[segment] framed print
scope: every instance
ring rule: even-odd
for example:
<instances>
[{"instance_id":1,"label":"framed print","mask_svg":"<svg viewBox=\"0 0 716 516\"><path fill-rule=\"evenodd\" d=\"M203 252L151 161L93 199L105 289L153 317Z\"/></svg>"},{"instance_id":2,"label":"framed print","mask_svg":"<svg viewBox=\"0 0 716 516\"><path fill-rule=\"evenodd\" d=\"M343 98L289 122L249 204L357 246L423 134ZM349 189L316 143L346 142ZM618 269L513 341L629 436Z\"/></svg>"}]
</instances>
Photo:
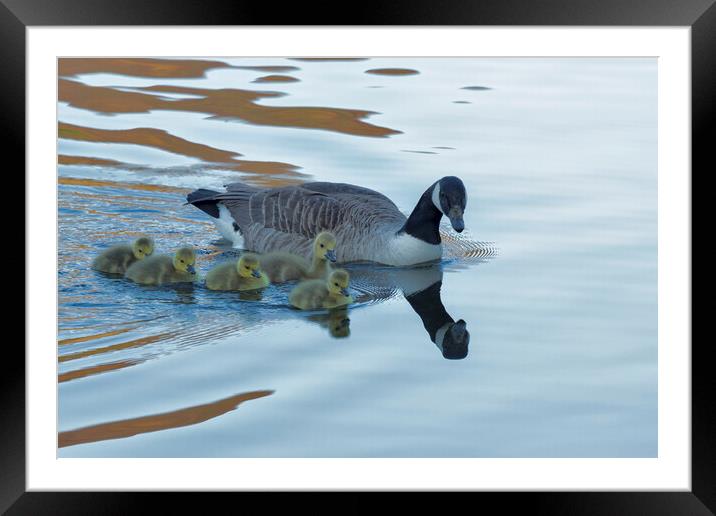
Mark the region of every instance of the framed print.
<instances>
[{"instance_id":1,"label":"framed print","mask_svg":"<svg viewBox=\"0 0 716 516\"><path fill-rule=\"evenodd\" d=\"M5 1L2 8L8 136L26 172L26 351L12 350L26 373L7 376L2 507L12 513L96 512L98 504L125 513L146 503L146 491L350 491L351 509L365 508L373 491L458 491L542 514L710 514L716 508L713 388L706 345L691 339L691 167L704 168L712 131L716 10L710 2L593 5L513 2L437 10L414 4L357 12L350 24L304 11L270 15L261 7L228 4L142 5L120 11L89 2L54 3Z\"/></svg>"}]
</instances>

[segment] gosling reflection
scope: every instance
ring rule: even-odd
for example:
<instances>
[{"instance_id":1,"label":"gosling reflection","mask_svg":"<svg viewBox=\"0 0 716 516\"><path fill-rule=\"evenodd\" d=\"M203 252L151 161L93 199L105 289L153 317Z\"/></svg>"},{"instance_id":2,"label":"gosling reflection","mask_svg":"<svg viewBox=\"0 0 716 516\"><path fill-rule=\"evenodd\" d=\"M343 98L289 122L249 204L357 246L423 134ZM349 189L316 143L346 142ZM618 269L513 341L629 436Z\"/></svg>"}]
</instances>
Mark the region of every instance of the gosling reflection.
<instances>
[{"instance_id":1,"label":"gosling reflection","mask_svg":"<svg viewBox=\"0 0 716 516\"><path fill-rule=\"evenodd\" d=\"M261 301L263 297L263 289L253 290L241 291L235 292L238 294L238 298L243 301Z\"/></svg>"},{"instance_id":2,"label":"gosling reflection","mask_svg":"<svg viewBox=\"0 0 716 516\"><path fill-rule=\"evenodd\" d=\"M162 288L176 292L176 304L196 304L195 287L194 283L176 283L160 287L158 287Z\"/></svg>"},{"instance_id":3,"label":"gosling reflection","mask_svg":"<svg viewBox=\"0 0 716 516\"><path fill-rule=\"evenodd\" d=\"M346 307L340 307L329 311L327 314L320 314L309 316L308 319L327 329L332 337L337 338L344 338L350 336L350 320L348 316L348 311Z\"/></svg>"}]
</instances>

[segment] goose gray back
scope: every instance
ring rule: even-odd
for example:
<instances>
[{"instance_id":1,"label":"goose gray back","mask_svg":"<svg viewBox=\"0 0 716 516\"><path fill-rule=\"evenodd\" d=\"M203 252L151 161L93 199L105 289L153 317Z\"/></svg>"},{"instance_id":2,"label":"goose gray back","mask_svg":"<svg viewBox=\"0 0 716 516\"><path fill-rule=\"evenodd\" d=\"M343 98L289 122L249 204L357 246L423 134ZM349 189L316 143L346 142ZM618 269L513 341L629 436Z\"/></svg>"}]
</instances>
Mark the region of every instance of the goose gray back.
<instances>
[{"instance_id":1,"label":"goose gray back","mask_svg":"<svg viewBox=\"0 0 716 516\"><path fill-rule=\"evenodd\" d=\"M310 257L313 238L322 231L329 231L336 236L336 256L339 263L358 261L371 261L394 266L411 265L440 259L442 255L439 225L442 215L448 216L454 229L459 232L465 227L462 218L466 203L466 193L462 180L448 175L432 185L423 193L410 216L406 217L388 197L371 189L343 183L315 182L277 188L263 189L240 183L226 184L226 192L199 189L187 195L187 201L212 217L222 235L234 244L259 253L283 251Z\"/></svg>"}]
</instances>

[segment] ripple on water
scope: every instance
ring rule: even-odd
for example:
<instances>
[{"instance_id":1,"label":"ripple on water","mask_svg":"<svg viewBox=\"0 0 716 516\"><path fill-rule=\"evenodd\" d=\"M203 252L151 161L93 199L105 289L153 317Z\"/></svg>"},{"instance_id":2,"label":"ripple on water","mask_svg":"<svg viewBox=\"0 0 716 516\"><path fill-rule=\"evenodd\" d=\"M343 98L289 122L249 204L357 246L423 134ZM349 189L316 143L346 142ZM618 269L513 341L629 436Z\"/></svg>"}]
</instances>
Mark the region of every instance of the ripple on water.
<instances>
[{"instance_id":1,"label":"ripple on water","mask_svg":"<svg viewBox=\"0 0 716 516\"><path fill-rule=\"evenodd\" d=\"M125 280L121 275L104 274L90 269L90 264L96 252L115 244L129 241L144 233L153 235L157 253L170 253L180 246L193 245L197 252L197 267L202 274L223 261L238 259L242 251L223 240L207 240L215 228L199 211L181 203L187 190L179 188L139 188L135 185L103 180L76 180L64 177L59 186L60 227L58 339L59 381L67 382L100 374L109 374L184 349L250 333L272 324L294 318L318 325L335 338L350 337L350 312L393 300L425 288L439 279L442 268L464 267L497 256L495 244L474 241L466 234L457 235L447 227L443 228L444 258L441 263L418 267L397 268L368 263L345 264L351 275L350 290L356 302L346 309L304 311L296 310L288 304L288 296L296 282L270 286L259 291L243 292L219 292L207 290L203 283L160 286L141 286ZM101 213L102 217L87 217L92 213Z\"/></svg>"}]
</instances>

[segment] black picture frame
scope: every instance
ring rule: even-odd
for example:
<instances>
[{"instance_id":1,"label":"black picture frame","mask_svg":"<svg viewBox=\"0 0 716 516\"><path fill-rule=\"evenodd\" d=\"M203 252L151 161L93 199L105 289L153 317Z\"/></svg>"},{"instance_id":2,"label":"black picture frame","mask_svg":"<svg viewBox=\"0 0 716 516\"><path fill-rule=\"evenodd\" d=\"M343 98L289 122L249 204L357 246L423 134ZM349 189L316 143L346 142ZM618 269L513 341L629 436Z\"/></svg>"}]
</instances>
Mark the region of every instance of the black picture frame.
<instances>
[{"instance_id":1,"label":"black picture frame","mask_svg":"<svg viewBox=\"0 0 716 516\"><path fill-rule=\"evenodd\" d=\"M716 107L716 0L514 0L464 1L396 0L383 4L369 0L359 3L283 3L281 7L267 2L226 1L126 0L0 0L0 55L4 73L0 74L3 134L16 171L25 167L25 28L31 26L138 25L418 25L691 26L692 122L692 170L702 169L701 176L714 169L709 159L715 139L714 114ZM639 514L650 515L704 515L716 513L716 404L713 399L716 388L711 371L710 342L692 340L692 490L688 492L554 492L450 493L450 505L465 502L475 509L487 502L499 503L501 513L517 511L553 515L570 514L599 515ZM1 418L0 435L0 511L15 514L122 514L149 511L149 503L161 501L163 512L190 508L193 501L207 510L206 493L190 497L188 493L131 493L25 492L25 350L6 337L4 353L5 370L0 376ZM371 512L384 506L382 493L349 493L336 501L334 497L320 498L305 493L290 496L291 510L310 508L312 512L322 508L341 513ZM414 505L424 510L449 510L444 501L415 493L401 501L404 511ZM262 502L264 510L286 501L286 494L211 493L222 498L240 496ZM24 185L17 184L12 196L21 188L29 198Z\"/></svg>"}]
</instances>

